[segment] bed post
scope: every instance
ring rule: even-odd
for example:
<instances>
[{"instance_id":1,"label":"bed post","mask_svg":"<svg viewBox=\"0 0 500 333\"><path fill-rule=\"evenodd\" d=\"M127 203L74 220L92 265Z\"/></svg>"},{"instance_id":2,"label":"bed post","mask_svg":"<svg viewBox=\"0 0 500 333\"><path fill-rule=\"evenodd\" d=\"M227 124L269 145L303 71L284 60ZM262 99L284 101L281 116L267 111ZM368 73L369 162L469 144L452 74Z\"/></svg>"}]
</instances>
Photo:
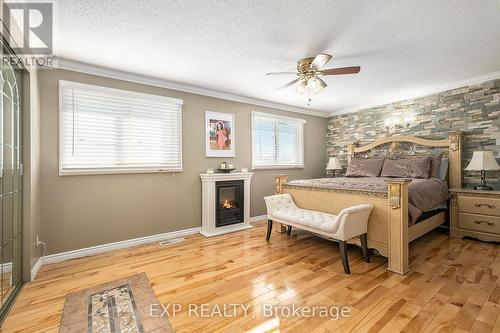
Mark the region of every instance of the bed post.
<instances>
[{"instance_id":1,"label":"bed post","mask_svg":"<svg viewBox=\"0 0 500 333\"><path fill-rule=\"evenodd\" d=\"M460 188L462 185L462 169L461 162L462 140L462 133L458 131L449 134L450 145L449 146L449 188Z\"/></svg>"},{"instance_id":2,"label":"bed post","mask_svg":"<svg viewBox=\"0 0 500 333\"><path fill-rule=\"evenodd\" d=\"M355 157L355 149L359 143L355 142L351 144L348 144L348 162L351 158Z\"/></svg>"},{"instance_id":3,"label":"bed post","mask_svg":"<svg viewBox=\"0 0 500 333\"><path fill-rule=\"evenodd\" d=\"M282 194L283 192L282 186L287 183L288 179L288 175L284 174L280 174L278 175L274 175L275 194Z\"/></svg>"},{"instance_id":4,"label":"bed post","mask_svg":"<svg viewBox=\"0 0 500 333\"><path fill-rule=\"evenodd\" d=\"M288 179L288 175L284 174L280 174L278 175L274 175L275 194L282 194L283 190L282 186L287 183ZM278 223L276 223L277 227L275 230L279 233L285 233L287 230L286 226L282 224Z\"/></svg>"},{"instance_id":5,"label":"bed post","mask_svg":"<svg viewBox=\"0 0 500 333\"><path fill-rule=\"evenodd\" d=\"M388 238L388 270L401 274L406 274L409 269L409 254L408 231L408 186L412 179L389 179L385 181L388 185Z\"/></svg>"}]
</instances>

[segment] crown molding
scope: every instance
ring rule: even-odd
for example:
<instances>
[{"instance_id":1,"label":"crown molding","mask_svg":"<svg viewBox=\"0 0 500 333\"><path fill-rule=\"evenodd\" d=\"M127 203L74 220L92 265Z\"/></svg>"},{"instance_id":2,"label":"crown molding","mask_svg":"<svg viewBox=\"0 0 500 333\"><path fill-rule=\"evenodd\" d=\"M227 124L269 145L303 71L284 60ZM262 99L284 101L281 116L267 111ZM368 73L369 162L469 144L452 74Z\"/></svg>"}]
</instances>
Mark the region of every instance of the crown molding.
<instances>
[{"instance_id":1,"label":"crown molding","mask_svg":"<svg viewBox=\"0 0 500 333\"><path fill-rule=\"evenodd\" d=\"M248 104L282 110L315 116L324 117L330 117L329 113L316 110L306 109L249 97L233 94L225 92L176 82L133 73L80 62L62 58L58 58L56 64L52 67L86 74L88 74L141 84L168 89L216 98Z\"/></svg>"},{"instance_id":2,"label":"crown molding","mask_svg":"<svg viewBox=\"0 0 500 333\"><path fill-rule=\"evenodd\" d=\"M404 101L410 99L420 98L442 92L476 84L484 83L484 82L500 78L500 71L499 71L463 80L452 83L451 84L443 85L437 88L429 89L423 92L417 94L413 94L403 95L393 98L388 99L375 103L356 106L336 111L329 113L329 117L361 111L371 108L382 106L393 103L398 102Z\"/></svg>"}]
</instances>

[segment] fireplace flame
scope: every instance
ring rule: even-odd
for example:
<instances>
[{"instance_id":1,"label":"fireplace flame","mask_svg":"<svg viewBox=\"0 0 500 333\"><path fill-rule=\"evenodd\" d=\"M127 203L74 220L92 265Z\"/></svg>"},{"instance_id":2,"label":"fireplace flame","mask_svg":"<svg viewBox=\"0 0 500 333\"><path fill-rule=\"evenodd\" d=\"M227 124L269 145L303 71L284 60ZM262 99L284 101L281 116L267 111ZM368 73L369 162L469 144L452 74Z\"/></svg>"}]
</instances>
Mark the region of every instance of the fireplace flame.
<instances>
[{"instance_id":1,"label":"fireplace flame","mask_svg":"<svg viewBox=\"0 0 500 333\"><path fill-rule=\"evenodd\" d=\"M229 201L230 200L225 200L223 204L222 205L223 208L227 209L231 209L236 207L236 206L231 204Z\"/></svg>"}]
</instances>

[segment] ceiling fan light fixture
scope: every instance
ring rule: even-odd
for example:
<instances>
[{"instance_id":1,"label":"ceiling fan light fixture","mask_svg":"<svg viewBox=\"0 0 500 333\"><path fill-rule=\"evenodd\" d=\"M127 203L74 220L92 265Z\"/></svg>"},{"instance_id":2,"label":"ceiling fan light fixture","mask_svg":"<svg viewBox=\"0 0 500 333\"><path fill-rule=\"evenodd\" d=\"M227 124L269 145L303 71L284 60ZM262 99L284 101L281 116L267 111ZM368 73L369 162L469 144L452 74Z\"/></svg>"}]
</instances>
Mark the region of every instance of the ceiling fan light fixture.
<instances>
[{"instance_id":1,"label":"ceiling fan light fixture","mask_svg":"<svg viewBox=\"0 0 500 333\"><path fill-rule=\"evenodd\" d=\"M302 95L306 92L307 86L304 80L302 80L296 85L295 89L298 94Z\"/></svg>"},{"instance_id":2,"label":"ceiling fan light fixture","mask_svg":"<svg viewBox=\"0 0 500 333\"><path fill-rule=\"evenodd\" d=\"M314 77L310 79L307 83L308 88L312 90L313 91L318 88L319 84L319 81L315 78L317 77Z\"/></svg>"},{"instance_id":3,"label":"ceiling fan light fixture","mask_svg":"<svg viewBox=\"0 0 500 333\"><path fill-rule=\"evenodd\" d=\"M323 90L326 85L325 85L323 81L319 80L317 77L313 77L308 81L307 86L308 89L311 94L316 94Z\"/></svg>"}]
</instances>

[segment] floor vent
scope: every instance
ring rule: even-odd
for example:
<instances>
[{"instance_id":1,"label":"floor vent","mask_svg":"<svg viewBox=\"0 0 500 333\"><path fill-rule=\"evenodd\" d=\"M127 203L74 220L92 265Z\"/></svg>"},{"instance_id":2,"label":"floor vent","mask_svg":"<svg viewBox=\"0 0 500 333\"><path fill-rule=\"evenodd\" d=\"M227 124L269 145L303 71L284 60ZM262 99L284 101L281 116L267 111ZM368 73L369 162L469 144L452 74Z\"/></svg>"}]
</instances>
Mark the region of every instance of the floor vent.
<instances>
[{"instance_id":1,"label":"floor vent","mask_svg":"<svg viewBox=\"0 0 500 333\"><path fill-rule=\"evenodd\" d=\"M178 243L183 242L186 240L183 238L174 238L172 239L164 240L159 242L159 245L162 247L168 246L169 245Z\"/></svg>"}]
</instances>

